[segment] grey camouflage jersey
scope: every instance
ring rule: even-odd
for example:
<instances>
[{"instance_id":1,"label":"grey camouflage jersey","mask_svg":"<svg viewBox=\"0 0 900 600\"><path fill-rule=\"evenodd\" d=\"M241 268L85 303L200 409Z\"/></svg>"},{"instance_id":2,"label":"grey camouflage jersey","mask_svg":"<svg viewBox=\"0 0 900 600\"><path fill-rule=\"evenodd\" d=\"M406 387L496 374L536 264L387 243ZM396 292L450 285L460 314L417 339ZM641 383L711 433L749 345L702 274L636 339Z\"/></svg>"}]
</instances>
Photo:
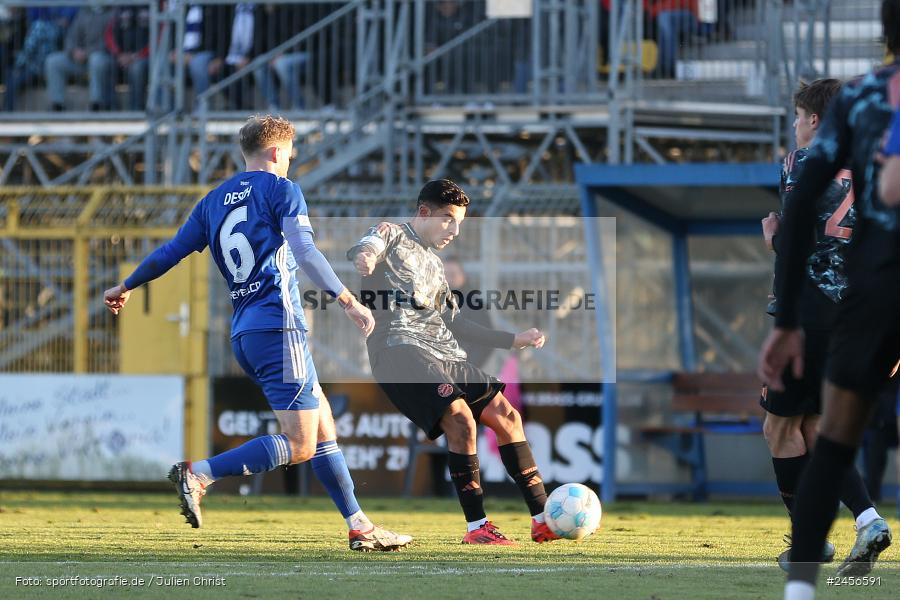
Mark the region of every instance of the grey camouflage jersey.
<instances>
[{"instance_id":1,"label":"grey camouflage jersey","mask_svg":"<svg viewBox=\"0 0 900 600\"><path fill-rule=\"evenodd\" d=\"M467 356L446 324L442 315L450 310L446 317L452 320L460 312L445 278L442 261L433 250L425 245L409 224L393 227L383 236L373 226L346 254L352 262L358 253L365 250L373 252L379 259L372 275L363 278L361 300L371 308L375 319L375 329L366 342L371 356L381 348L403 345L413 345L421 348L442 361L453 362L465 361ZM372 304L367 303L367 293L370 299L374 296Z\"/></svg>"}]
</instances>

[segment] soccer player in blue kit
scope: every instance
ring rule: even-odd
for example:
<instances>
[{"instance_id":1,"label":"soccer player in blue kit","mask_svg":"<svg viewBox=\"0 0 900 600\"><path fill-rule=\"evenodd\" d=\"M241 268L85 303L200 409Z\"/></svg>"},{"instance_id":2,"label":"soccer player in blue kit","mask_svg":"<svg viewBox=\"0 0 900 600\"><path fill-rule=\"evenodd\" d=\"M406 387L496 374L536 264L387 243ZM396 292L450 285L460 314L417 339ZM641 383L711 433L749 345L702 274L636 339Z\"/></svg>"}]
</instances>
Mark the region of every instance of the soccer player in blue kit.
<instances>
[{"instance_id":1,"label":"soccer player in blue kit","mask_svg":"<svg viewBox=\"0 0 900 600\"><path fill-rule=\"evenodd\" d=\"M368 336L375 325L371 312L354 299L315 244L306 204L298 185L286 178L295 134L294 126L283 117L252 116L240 130L240 144L247 170L228 179L200 201L174 238L150 254L125 281L103 293L106 306L116 315L123 308L132 290L164 274L182 259L209 246L214 261L228 283L234 310L231 334L233 351L242 368L262 389L279 422L282 434L261 436L207 460L175 463L169 475L180 496L182 513L194 528L202 526L200 503L207 487L222 477L254 474L310 460L314 471L348 523L351 550L396 550L409 544L413 539L375 526L361 510L354 494L354 484L338 443L329 403L322 393L307 342L307 332L295 270L300 267L316 286L334 296L349 318Z\"/></svg>"}]
</instances>

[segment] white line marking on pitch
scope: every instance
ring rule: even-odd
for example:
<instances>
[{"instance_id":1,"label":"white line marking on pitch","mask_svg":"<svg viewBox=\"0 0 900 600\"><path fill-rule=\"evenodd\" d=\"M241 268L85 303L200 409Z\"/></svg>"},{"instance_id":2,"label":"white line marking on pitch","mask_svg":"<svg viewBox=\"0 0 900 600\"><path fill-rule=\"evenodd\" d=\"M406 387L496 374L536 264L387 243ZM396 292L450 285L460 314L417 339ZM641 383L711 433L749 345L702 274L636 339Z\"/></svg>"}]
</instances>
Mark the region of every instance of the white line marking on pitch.
<instances>
[{"instance_id":1,"label":"white line marking on pitch","mask_svg":"<svg viewBox=\"0 0 900 600\"><path fill-rule=\"evenodd\" d=\"M580 563L575 565L543 566L504 566L490 567L460 563L455 565L422 563L416 564L365 563L361 564L307 563L285 564L291 570L274 570L274 563L258 563L262 569L253 572L226 570L235 567L246 567L255 563L211 562L128 562L104 563L93 561L33 562L0 561L0 565L39 566L78 566L85 568L107 565L134 570L144 568L165 569L172 566L173 570L166 573L141 573L145 576L163 576L178 572L194 572L198 569L207 569L213 574L227 576L353 576L357 575L378 576L388 576L405 573L437 576L475 574L536 574L559 573L598 574L611 571L640 572L657 572L689 569L693 570L712 569L777 569L775 562L729 563L705 563L661 565ZM593 567L592 571L585 571L586 564Z\"/></svg>"}]
</instances>

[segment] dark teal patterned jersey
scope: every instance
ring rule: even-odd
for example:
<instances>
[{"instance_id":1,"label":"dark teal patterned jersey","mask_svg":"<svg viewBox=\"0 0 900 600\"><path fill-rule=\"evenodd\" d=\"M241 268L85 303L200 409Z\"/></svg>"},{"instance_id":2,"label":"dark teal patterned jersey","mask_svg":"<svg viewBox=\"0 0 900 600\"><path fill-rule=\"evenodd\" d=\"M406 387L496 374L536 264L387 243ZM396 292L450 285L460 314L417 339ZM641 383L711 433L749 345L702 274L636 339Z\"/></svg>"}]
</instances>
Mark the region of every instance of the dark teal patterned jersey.
<instances>
[{"instance_id":1,"label":"dark teal patterned jersey","mask_svg":"<svg viewBox=\"0 0 900 600\"><path fill-rule=\"evenodd\" d=\"M819 213L817 200L826 192L843 169L850 170L857 218L849 251L846 271L851 285L857 270L872 272L900 266L900 211L886 206L879 199L877 182L881 167L879 158L894 110L900 103L900 62L893 62L845 84L840 92L830 104L814 141L797 171L796 179L791 190L791 200L784 208L779 244L782 266L776 269L776 294L779 299L775 325L785 328L797 327L799 323L799 305L805 279L803 275L807 264Z\"/></svg>"},{"instance_id":2,"label":"dark teal patterned jersey","mask_svg":"<svg viewBox=\"0 0 900 600\"><path fill-rule=\"evenodd\" d=\"M847 281L845 269L846 247L850 240L856 219L851 172L842 168L816 201L816 218L815 235L807 263L806 274L814 285L827 297L834 302L840 302L847 285ZM789 154L784 160L781 178L781 199L783 212L792 200L797 176L808 156L808 149L800 148Z\"/></svg>"}]
</instances>

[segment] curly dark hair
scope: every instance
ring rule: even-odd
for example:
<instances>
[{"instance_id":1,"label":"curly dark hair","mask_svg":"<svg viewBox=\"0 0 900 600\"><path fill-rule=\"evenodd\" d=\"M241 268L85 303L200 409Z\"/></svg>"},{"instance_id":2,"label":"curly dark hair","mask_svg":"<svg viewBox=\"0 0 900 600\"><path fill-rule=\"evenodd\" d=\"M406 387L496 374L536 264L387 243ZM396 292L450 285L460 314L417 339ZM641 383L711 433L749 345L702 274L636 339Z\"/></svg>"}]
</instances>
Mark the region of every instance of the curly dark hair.
<instances>
[{"instance_id":1,"label":"curly dark hair","mask_svg":"<svg viewBox=\"0 0 900 600\"><path fill-rule=\"evenodd\" d=\"M417 201L417 207L426 204L434 208L441 208L450 205L465 207L469 205L469 198L461 188L453 182L447 179L441 179L427 182L420 191Z\"/></svg>"}]
</instances>

